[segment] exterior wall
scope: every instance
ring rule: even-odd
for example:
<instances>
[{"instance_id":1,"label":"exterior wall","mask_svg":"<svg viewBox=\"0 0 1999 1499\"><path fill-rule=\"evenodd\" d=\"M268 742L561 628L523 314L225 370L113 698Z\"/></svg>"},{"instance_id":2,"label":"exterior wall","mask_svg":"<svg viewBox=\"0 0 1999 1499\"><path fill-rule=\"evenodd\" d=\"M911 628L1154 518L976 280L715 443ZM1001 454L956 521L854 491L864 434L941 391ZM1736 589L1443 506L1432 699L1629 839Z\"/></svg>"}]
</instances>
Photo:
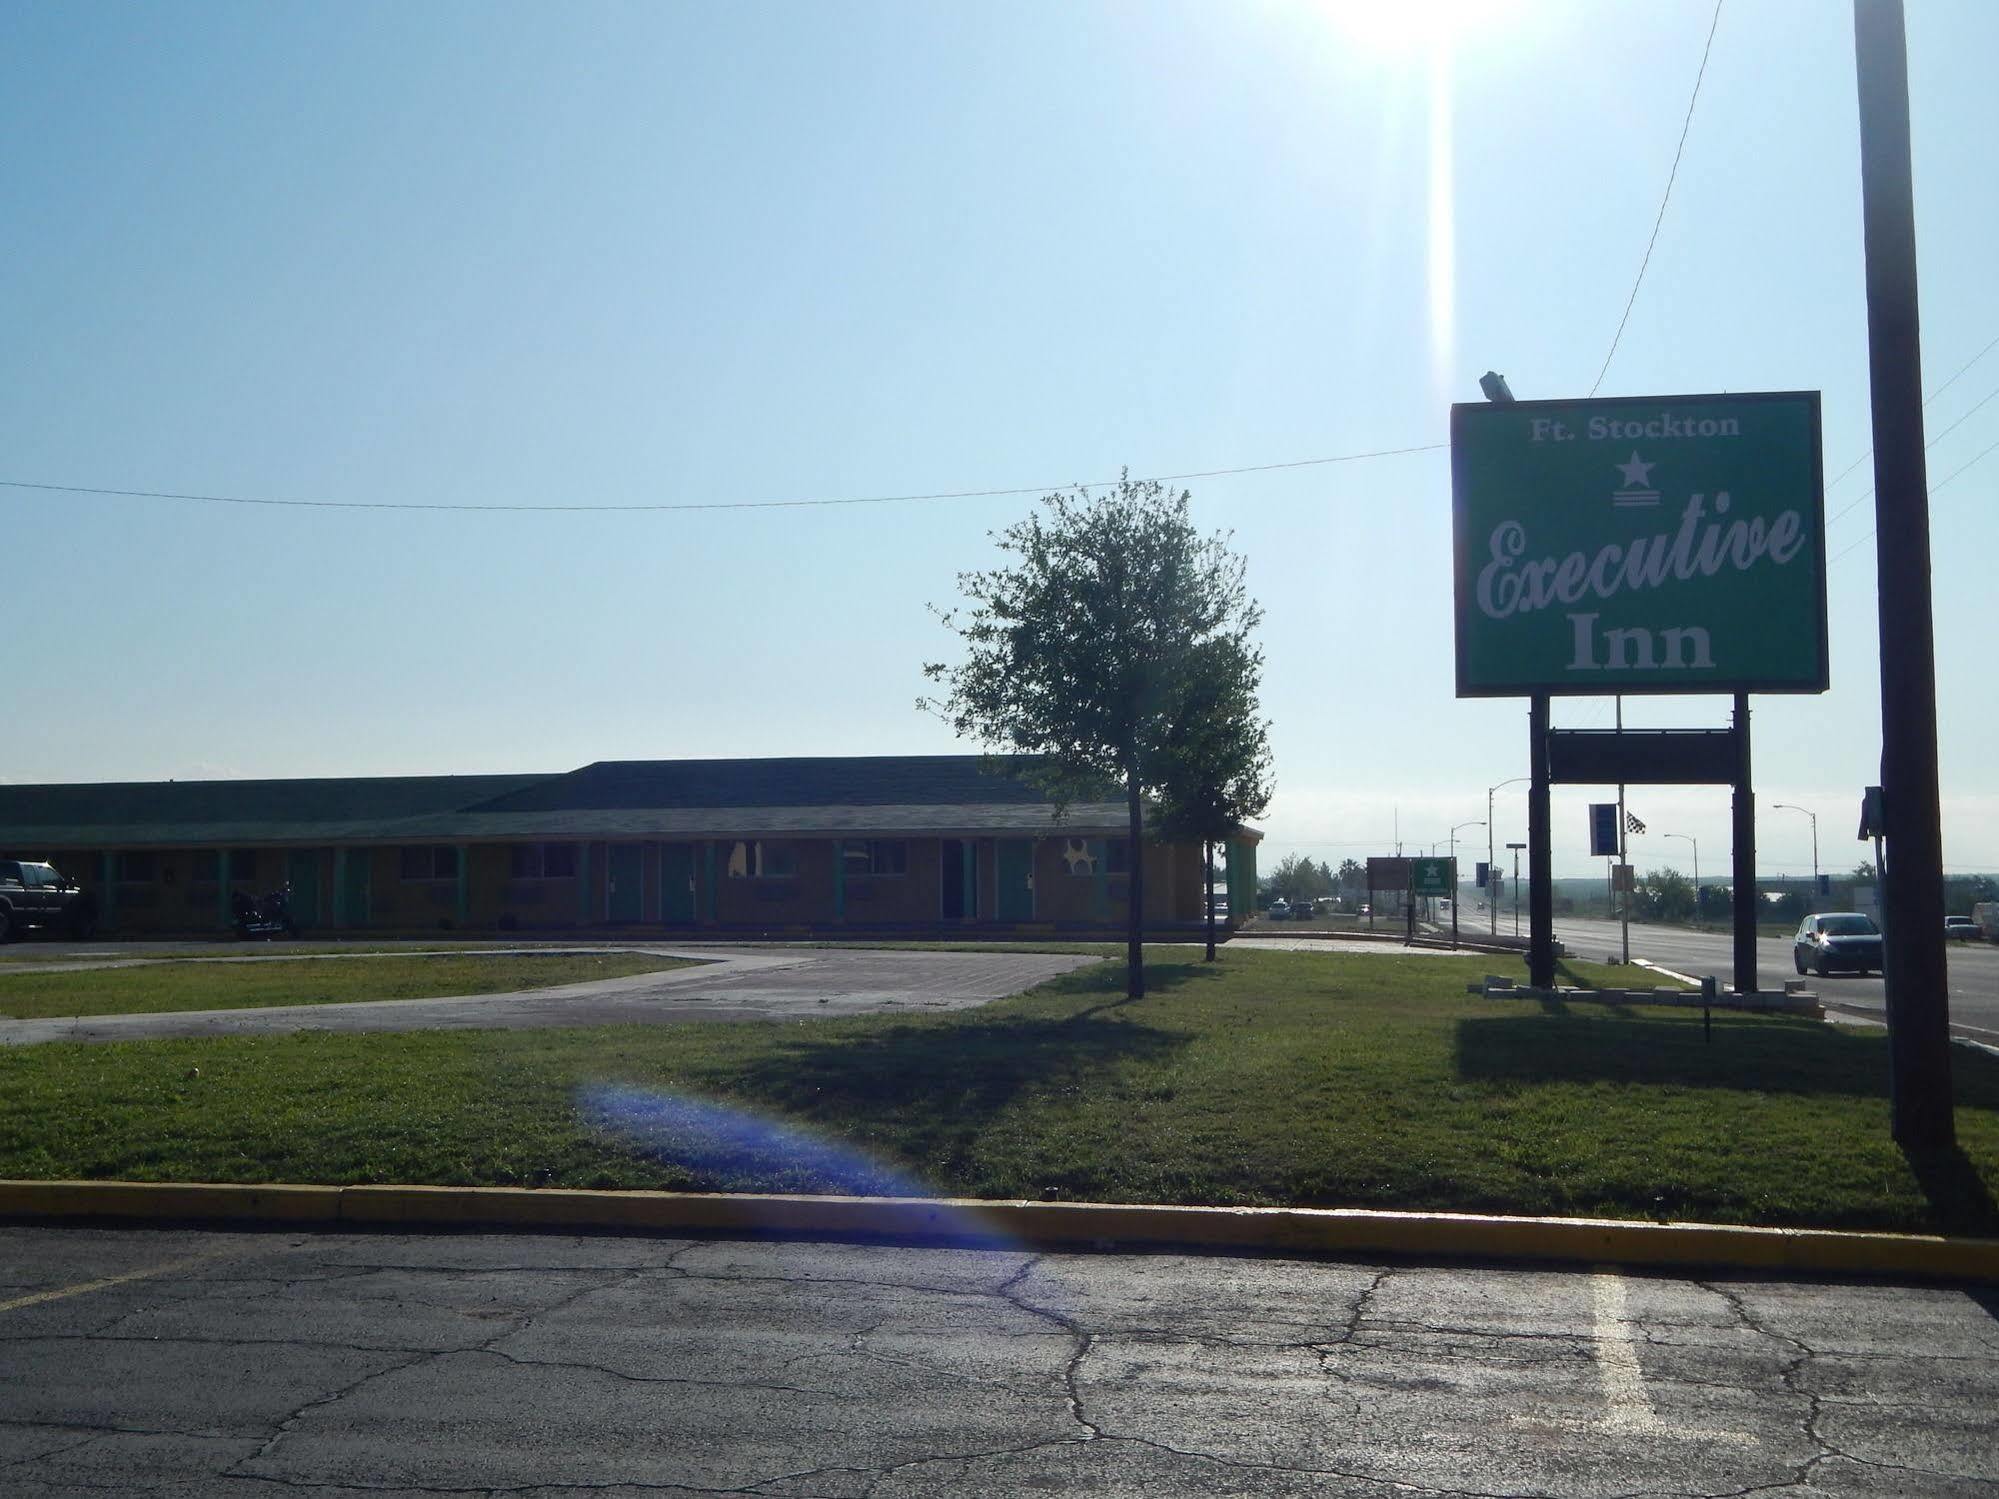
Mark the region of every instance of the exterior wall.
<instances>
[{"instance_id":1,"label":"exterior wall","mask_svg":"<svg viewBox=\"0 0 1999 1499\"><path fill-rule=\"evenodd\" d=\"M921 924L940 921L942 894L942 840L934 837L914 837L902 840L907 848L906 874L897 875L848 876L845 881L844 924L852 926ZM982 867L980 875L982 897L991 875Z\"/></svg>"},{"instance_id":2,"label":"exterior wall","mask_svg":"<svg viewBox=\"0 0 1999 1499\"><path fill-rule=\"evenodd\" d=\"M794 851L796 874L782 877L732 877L727 873L732 841L716 840L713 917L722 926L767 927L831 922L834 904L833 842L829 840L777 839L763 842L788 842ZM697 867L697 888L705 873Z\"/></svg>"},{"instance_id":3,"label":"exterior wall","mask_svg":"<svg viewBox=\"0 0 1999 1499\"><path fill-rule=\"evenodd\" d=\"M152 878L135 881L128 876L135 863L125 851L88 848L49 850L48 862L99 896L100 929L109 934L182 933L227 930L232 922L229 895L239 892L256 897L285 884L289 850L266 848L254 850L215 849L218 873L223 873L221 859L229 859L228 880L194 879L197 849L142 850L141 856L152 860ZM251 855L246 871L242 855Z\"/></svg>"},{"instance_id":4,"label":"exterior wall","mask_svg":"<svg viewBox=\"0 0 1999 1499\"><path fill-rule=\"evenodd\" d=\"M193 879L197 849L150 850L152 880L106 879L122 863L118 851L80 849L35 850L99 895L105 933L134 936L227 931L231 891L260 896L309 871L294 887L294 918L305 932L481 930L561 931L606 923L611 843L547 838L576 848L577 875L514 880L511 843L455 844L459 872L443 879L402 879L402 845L257 849L248 875L232 855L228 882ZM676 841L692 850L692 921L662 926L664 840L639 840L642 890L635 930L805 928L828 930L877 928L954 930L994 923L999 917L999 837L975 837L977 910L966 919L943 919L944 838L907 836L905 874L840 876L840 838L794 838L797 874L780 878L730 878L726 872L733 840ZM1031 839L1032 925L1117 929L1125 919L1128 879L1123 875L1071 875L1062 857L1066 835ZM1194 924L1203 919L1199 849L1147 843L1147 924ZM1254 878L1254 845L1241 841L1230 844L1232 881Z\"/></svg>"},{"instance_id":5,"label":"exterior wall","mask_svg":"<svg viewBox=\"0 0 1999 1499\"><path fill-rule=\"evenodd\" d=\"M402 845L375 847L364 851L370 872L369 926L418 929L437 928L441 921L454 919L457 906L457 883L455 877L439 880L404 880L401 873Z\"/></svg>"}]
</instances>

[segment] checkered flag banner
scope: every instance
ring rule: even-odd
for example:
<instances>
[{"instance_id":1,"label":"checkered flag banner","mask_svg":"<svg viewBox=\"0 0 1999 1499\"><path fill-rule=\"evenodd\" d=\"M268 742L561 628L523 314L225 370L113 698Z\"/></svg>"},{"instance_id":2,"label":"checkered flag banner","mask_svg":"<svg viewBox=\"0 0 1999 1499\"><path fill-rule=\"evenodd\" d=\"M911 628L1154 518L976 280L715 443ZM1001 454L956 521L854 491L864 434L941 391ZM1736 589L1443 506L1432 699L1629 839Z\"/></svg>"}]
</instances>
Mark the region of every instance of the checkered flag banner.
<instances>
[{"instance_id":1,"label":"checkered flag banner","mask_svg":"<svg viewBox=\"0 0 1999 1499\"><path fill-rule=\"evenodd\" d=\"M1647 832L1646 825L1635 815L1627 810L1625 817L1626 830L1629 834L1642 835Z\"/></svg>"}]
</instances>

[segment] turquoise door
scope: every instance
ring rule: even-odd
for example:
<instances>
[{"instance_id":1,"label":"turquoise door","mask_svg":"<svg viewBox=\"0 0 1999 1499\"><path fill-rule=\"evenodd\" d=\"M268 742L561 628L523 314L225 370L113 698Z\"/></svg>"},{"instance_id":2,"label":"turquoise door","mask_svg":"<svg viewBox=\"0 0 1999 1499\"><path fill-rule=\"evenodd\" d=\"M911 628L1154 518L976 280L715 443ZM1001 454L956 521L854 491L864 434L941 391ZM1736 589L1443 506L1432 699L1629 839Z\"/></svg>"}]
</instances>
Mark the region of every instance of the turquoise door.
<instances>
[{"instance_id":1,"label":"turquoise door","mask_svg":"<svg viewBox=\"0 0 1999 1499\"><path fill-rule=\"evenodd\" d=\"M666 923L692 923L695 918L694 876L694 845L683 843L661 844L661 920Z\"/></svg>"},{"instance_id":2,"label":"turquoise door","mask_svg":"<svg viewBox=\"0 0 1999 1499\"><path fill-rule=\"evenodd\" d=\"M346 924L350 926L366 926L369 920L370 892L370 871L373 849L360 848L348 851L346 862L344 887L338 892Z\"/></svg>"},{"instance_id":3,"label":"turquoise door","mask_svg":"<svg viewBox=\"0 0 1999 1499\"><path fill-rule=\"evenodd\" d=\"M643 846L639 844L611 844L608 851L608 919L612 922L638 922L642 915L643 859Z\"/></svg>"},{"instance_id":4,"label":"turquoise door","mask_svg":"<svg viewBox=\"0 0 1999 1499\"><path fill-rule=\"evenodd\" d=\"M1034 915L1033 892L1031 883L1033 842L1026 839L1002 839L996 843L997 916L1000 921L1031 921Z\"/></svg>"},{"instance_id":5,"label":"turquoise door","mask_svg":"<svg viewBox=\"0 0 1999 1499\"><path fill-rule=\"evenodd\" d=\"M290 908L294 922L301 927L318 923L320 918L319 875L319 858L314 850L292 850L288 856L286 878L290 888Z\"/></svg>"}]
</instances>

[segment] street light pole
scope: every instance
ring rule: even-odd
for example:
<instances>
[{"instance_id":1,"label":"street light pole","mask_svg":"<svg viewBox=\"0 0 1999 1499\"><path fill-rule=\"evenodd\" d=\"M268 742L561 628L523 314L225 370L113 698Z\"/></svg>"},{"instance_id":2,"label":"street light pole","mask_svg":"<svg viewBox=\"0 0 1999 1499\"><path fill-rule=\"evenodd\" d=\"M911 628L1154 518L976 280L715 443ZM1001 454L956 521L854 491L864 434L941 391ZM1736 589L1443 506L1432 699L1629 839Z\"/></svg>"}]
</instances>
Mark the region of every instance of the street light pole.
<instances>
[{"instance_id":1,"label":"street light pole","mask_svg":"<svg viewBox=\"0 0 1999 1499\"><path fill-rule=\"evenodd\" d=\"M1701 889L1699 877L1698 843L1694 836L1668 832L1660 836L1683 839L1692 845L1693 853L1695 900L1695 925L1698 930L1701 924Z\"/></svg>"},{"instance_id":2,"label":"street light pole","mask_svg":"<svg viewBox=\"0 0 1999 1499\"><path fill-rule=\"evenodd\" d=\"M1456 834L1460 829L1479 826L1489 826L1489 821L1483 822L1474 820L1453 827L1450 836L1450 861L1452 880L1452 907L1453 921L1452 942L1454 949L1458 944L1459 920L1459 908L1461 901L1461 891L1455 859Z\"/></svg>"},{"instance_id":3,"label":"street light pole","mask_svg":"<svg viewBox=\"0 0 1999 1499\"><path fill-rule=\"evenodd\" d=\"M1486 823L1488 830L1488 854L1487 869L1488 873L1487 900L1489 915L1489 933L1496 936L1496 900L1492 899L1491 878L1496 863L1493 830L1494 808L1494 796L1497 790L1513 784L1529 781L1531 777L1522 776L1503 781L1488 789L1488 817Z\"/></svg>"},{"instance_id":4,"label":"street light pole","mask_svg":"<svg viewBox=\"0 0 1999 1499\"><path fill-rule=\"evenodd\" d=\"M1793 810L1801 812L1811 820L1813 855L1813 875L1812 892L1815 899L1819 888L1819 861L1816 814L1810 810L1793 804L1773 803L1772 810Z\"/></svg>"}]
</instances>

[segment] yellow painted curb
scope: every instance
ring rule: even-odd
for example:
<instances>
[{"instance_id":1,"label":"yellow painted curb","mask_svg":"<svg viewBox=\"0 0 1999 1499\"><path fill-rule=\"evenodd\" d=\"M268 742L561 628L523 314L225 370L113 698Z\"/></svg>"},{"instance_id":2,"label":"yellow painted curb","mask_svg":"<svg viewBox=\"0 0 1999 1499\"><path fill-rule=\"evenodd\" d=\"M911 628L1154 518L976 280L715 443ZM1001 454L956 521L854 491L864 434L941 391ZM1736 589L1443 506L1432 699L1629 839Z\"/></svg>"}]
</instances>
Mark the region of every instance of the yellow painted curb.
<instances>
[{"instance_id":1,"label":"yellow painted curb","mask_svg":"<svg viewBox=\"0 0 1999 1499\"><path fill-rule=\"evenodd\" d=\"M846 1239L920 1239L1047 1248L1202 1249L1542 1261L1663 1268L1705 1268L1999 1281L1999 1240L1700 1224L1297 1208L1235 1208L945 1199L450 1187L179 1184L0 1180L0 1219L200 1222L431 1229L463 1227L759 1234Z\"/></svg>"}]
</instances>

